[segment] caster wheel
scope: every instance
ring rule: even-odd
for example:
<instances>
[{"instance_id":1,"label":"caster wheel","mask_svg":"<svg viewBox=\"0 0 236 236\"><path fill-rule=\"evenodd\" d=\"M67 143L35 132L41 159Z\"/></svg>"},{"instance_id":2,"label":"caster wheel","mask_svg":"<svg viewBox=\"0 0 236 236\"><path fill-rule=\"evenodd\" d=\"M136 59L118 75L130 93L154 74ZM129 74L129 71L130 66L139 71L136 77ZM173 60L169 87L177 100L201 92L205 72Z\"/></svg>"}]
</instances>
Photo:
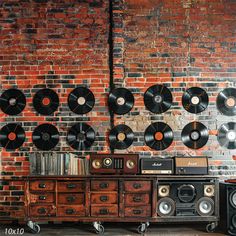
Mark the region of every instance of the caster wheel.
<instances>
[{"instance_id":1,"label":"caster wheel","mask_svg":"<svg viewBox=\"0 0 236 236\"><path fill-rule=\"evenodd\" d=\"M38 224L34 224L32 229L31 227L30 229L31 233L36 234L38 234L40 231L40 226Z\"/></svg>"},{"instance_id":2,"label":"caster wheel","mask_svg":"<svg viewBox=\"0 0 236 236\"><path fill-rule=\"evenodd\" d=\"M210 233L214 232L216 228L216 224L214 223L209 223L211 224L207 224L206 229L207 232Z\"/></svg>"},{"instance_id":3,"label":"caster wheel","mask_svg":"<svg viewBox=\"0 0 236 236\"><path fill-rule=\"evenodd\" d=\"M139 234L143 234L147 232L147 228L145 224L145 226L141 224L137 229L137 230Z\"/></svg>"},{"instance_id":4,"label":"caster wheel","mask_svg":"<svg viewBox=\"0 0 236 236\"><path fill-rule=\"evenodd\" d=\"M104 230L105 231L103 226L102 225L98 225L98 226L95 230L97 234L104 234Z\"/></svg>"}]
</instances>

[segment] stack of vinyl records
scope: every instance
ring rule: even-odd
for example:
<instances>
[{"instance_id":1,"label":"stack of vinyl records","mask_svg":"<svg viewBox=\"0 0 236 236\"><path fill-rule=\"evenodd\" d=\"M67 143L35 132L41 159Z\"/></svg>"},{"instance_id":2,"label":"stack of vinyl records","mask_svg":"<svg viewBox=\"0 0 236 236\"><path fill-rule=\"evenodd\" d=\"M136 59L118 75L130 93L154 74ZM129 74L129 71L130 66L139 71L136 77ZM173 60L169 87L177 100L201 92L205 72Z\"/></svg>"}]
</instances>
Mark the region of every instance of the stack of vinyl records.
<instances>
[{"instance_id":1,"label":"stack of vinyl records","mask_svg":"<svg viewBox=\"0 0 236 236\"><path fill-rule=\"evenodd\" d=\"M85 158L78 158L76 155L68 153L64 153L60 154L56 153L35 153L31 155L30 160L30 169L31 175L88 175L89 173L89 164L87 159Z\"/></svg>"}]
</instances>

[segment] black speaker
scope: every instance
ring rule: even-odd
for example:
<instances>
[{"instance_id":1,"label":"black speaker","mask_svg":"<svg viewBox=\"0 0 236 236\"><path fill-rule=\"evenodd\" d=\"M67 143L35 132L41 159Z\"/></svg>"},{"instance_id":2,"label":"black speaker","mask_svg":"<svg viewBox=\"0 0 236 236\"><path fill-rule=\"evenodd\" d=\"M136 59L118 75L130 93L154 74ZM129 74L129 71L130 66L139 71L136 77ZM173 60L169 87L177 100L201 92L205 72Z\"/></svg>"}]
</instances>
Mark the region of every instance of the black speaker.
<instances>
[{"instance_id":1,"label":"black speaker","mask_svg":"<svg viewBox=\"0 0 236 236\"><path fill-rule=\"evenodd\" d=\"M187 218L193 218L195 216L199 218L203 217L211 217L216 215L217 213L215 201L216 195L216 183L206 179L192 180L182 179L180 180L176 180L168 181L164 180L162 181L158 181L157 192L157 215L162 218L171 217L175 216L176 219L185 217L185 222Z\"/></svg>"},{"instance_id":2,"label":"black speaker","mask_svg":"<svg viewBox=\"0 0 236 236\"><path fill-rule=\"evenodd\" d=\"M226 233L230 235L236 235L236 183L220 183L220 226L222 230Z\"/></svg>"}]
</instances>

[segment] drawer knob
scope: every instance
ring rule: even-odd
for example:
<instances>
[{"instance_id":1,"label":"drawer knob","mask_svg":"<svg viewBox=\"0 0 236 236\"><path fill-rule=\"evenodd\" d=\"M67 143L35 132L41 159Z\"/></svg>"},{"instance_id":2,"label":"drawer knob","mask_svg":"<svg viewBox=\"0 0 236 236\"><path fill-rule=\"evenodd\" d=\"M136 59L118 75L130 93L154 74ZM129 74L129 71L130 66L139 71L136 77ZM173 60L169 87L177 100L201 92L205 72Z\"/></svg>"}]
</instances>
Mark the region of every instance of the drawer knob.
<instances>
[{"instance_id":1,"label":"drawer knob","mask_svg":"<svg viewBox=\"0 0 236 236\"><path fill-rule=\"evenodd\" d=\"M39 200L46 200L46 196L39 196Z\"/></svg>"},{"instance_id":2,"label":"drawer knob","mask_svg":"<svg viewBox=\"0 0 236 236\"><path fill-rule=\"evenodd\" d=\"M134 183L136 184L133 184L133 186L135 189L139 189L143 186L142 185L138 183Z\"/></svg>"},{"instance_id":3,"label":"drawer knob","mask_svg":"<svg viewBox=\"0 0 236 236\"><path fill-rule=\"evenodd\" d=\"M73 209L66 209L66 214L69 214L70 215L75 213L75 210Z\"/></svg>"},{"instance_id":4,"label":"drawer knob","mask_svg":"<svg viewBox=\"0 0 236 236\"><path fill-rule=\"evenodd\" d=\"M105 209L100 209L99 213L102 215L106 215L109 214L109 210L104 208Z\"/></svg>"},{"instance_id":5,"label":"drawer knob","mask_svg":"<svg viewBox=\"0 0 236 236\"><path fill-rule=\"evenodd\" d=\"M74 202L76 198L73 196L68 196L67 199L68 202Z\"/></svg>"},{"instance_id":6,"label":"drawer knob","mask_svg":"<svg viewBox=\"0 0 236 236\"><path fill-rule=\"evenodd\" d=\"M142 214L143 211L141 210L133 210L133 214L138 215Z\"/></svg>"},{"instance_id":7,"label":"drawer knob","mask_svg":"<svg viewBox=\"0 0 236 236\"><path fill-rule=\"evenodd\" d=\"M108 201L108 196L101 196L100 199L100 201L104 202Z\"/></svg>"},{"instance_id":8,"label":"drawer knob","mask_svg":"<svg viewBox=\"0 0 236 236\"><path fill-rule=\"evenodd\" d=\"M69 189L76 188L76 184L67 184L67 188Z\"/></svg>"},{"instance_id":9,"label":"drawer knob","mask_svg":"<svg viewBox=\"0 0 236 236\"><path fill-rule=\"evenodd\" d=\"M46 184L42 183L41 183L37 186L40 188L46 188Z\"/></svg>"},{"instance_id":10,"label":"drawer knob","mask_svg":"<svg viewBox=\"0 0 236 236\"><path fill-rule=\"evenodd\" d=\"M141 202L142 200L142 198L140 197L134 197L133 200L135 202Z\"/></svg>"},{"instance_id":11,"label":"drawer knob","mask_svg":"<svg viewBox=\"0 0 236 236\"><path fill-rule=\"evenodd\" d=\"M100 186L101 189L104 189L109 187L109 184L107 183L101 183Z\"/></svg>"},{"instance_id":12,"label":"drawer knob","mask_svg":"<svg viewBox=\"0 0 236 236\"><path fill-rule=\"evenodd\" d=\"M39 214L46 214L46 209L44 208L39 208L38 211Z\"/></svg>"}]
</instances>

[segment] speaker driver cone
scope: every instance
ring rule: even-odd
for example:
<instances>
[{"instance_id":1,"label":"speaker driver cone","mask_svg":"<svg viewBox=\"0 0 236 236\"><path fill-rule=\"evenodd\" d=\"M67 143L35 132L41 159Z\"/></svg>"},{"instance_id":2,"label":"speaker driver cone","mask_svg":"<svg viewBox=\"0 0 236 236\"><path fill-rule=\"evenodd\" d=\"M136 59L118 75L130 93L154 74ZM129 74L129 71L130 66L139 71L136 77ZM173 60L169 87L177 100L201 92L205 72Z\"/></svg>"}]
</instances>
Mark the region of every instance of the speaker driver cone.
<instances>
[{"instance_id":1,"label":"speaker driver cone","mask_svg":"<svg viewBox=\"0 0 236 236\"><path fill-rule=\"evenodd\" d=\"M236 208L236 190L232 192L229 197L229 201L232 207L235 208Z\"/></svg>"},{"instance_id":2,"label":"speaker driver cone","mask_svg":"<svg viewBox=\"0 0 236 236\"><path fill-rule=\"evenodd\" d=\"M203 197L199 199L197 203L197 211L200 216L209 216L213 214L214 212L214 201L210 198L207 197Z\"/></svg>"},{"instance_id":3,"label":"speaker driver cone","mask_svg":"<svg viewBox=\"0 0 236 236\"><path fill-rule=\"evenodd\" d=\"M163 85L153 85L147 89L144 95L144 102L147 109L154 113L160 114L161 113L165 112L171 107L173 98L172 99L172 95L169 89Z\"/></svg>"},{"instance_id":4,"label":"speaker driver cone","mask_svg":"<svg viewBox=\"0 0 236 236\"><path fill-rule=\"evenodd\" d=\"M16 89L9 89L5 91L4 91L0 97L0 107L2 111L6 114L11 115L16 115L22 112L24 109L26 105L26 100L25 96L20 90Z\"/></svg>"},{"instance_id":5,"label":"speaker driver cone","mask_svg":"<svg viewBox=\"0 0 236 236\"><path fill-rule=\"evenodd\" d=\"M167 216L171 216L174 215L175 209L175 203L171 198L165 197L166 198L161 198L157 203L157 211L158 215L163 217Z\"/></svg>"}]
</instances>

